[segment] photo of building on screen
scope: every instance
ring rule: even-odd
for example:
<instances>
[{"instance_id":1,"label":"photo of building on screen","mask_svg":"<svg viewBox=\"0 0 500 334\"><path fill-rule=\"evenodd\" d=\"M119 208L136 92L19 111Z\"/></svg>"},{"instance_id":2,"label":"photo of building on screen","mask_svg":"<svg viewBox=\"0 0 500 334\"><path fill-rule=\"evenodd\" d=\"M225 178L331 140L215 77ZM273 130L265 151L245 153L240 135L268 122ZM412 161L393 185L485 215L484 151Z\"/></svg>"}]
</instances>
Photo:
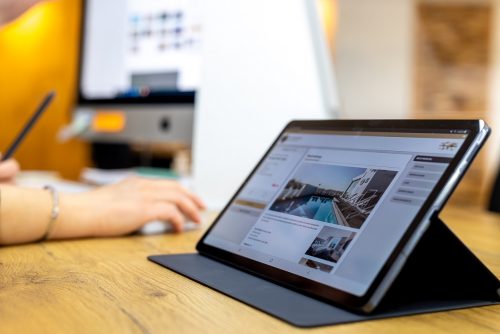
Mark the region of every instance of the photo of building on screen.
<instances>
[{"instance_id":1,"label":"photo of building on screen","mask_svg":"<svg viewBox=\"0 0 500 334\"><path fill-rule=\"evenodd\" d=\"M356 228L360 228L391 183L396 175L396 171L343 166L306 163L302 165L286 185L282 192L272 205L270 210L329 223Z\"/></svg>"},{"instance_id":2,"label":"photo of building on screen","mask_svg":"<svg viewBox=\"0 0 500 334\"><path fill-rule=\"evenodd\" d=\"M353 232L347 231L336 228L325 226L320 232L306 252L306 255L335 263L337 263L340 258L348 247L356 234ZM326 271L322 268L317 268L323 271Z\"/></svg>"}]
</instances>

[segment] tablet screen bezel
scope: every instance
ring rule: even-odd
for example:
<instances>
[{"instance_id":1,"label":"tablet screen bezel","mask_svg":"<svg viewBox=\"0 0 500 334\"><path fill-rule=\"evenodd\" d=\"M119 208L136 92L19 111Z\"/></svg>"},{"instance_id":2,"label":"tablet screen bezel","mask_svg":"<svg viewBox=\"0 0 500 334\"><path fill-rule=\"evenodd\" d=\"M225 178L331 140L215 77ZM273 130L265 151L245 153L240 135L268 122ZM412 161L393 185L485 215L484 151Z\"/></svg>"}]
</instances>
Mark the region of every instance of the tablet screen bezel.
<instances>
[{"instance_id":1,"label":"tablet screen bezel","mask_svg":"<svg viewBox=\"0 0 500 334\"><path fill-rule=\"evenodd\" d=\"M476 139L480 130L480 120L459 120L447 121L435 120L429 121L415 120L332 120L330 121L294 121L288 124L282 131L212 224L197 244L196 248L199 253L218 260L237 268L254 274L286 287L302 292L327 301L340 304L346 307L359 310L367 303L418 226L435 202L445 185ZM356 296L349 293L301 276L204 243L205 239L228 209L259 167L275 146L282 135L291 129L313 131L349 131L354 135L365 132L428 133L434 133L446 131L467 130L468 136L423 205L378 273L363 296ZM450 191L441 207L442 207L453 191ZM473 159L469 159L469 166ZM458 180L453 188L458 184Z\"/></svg>"}]
</instances>

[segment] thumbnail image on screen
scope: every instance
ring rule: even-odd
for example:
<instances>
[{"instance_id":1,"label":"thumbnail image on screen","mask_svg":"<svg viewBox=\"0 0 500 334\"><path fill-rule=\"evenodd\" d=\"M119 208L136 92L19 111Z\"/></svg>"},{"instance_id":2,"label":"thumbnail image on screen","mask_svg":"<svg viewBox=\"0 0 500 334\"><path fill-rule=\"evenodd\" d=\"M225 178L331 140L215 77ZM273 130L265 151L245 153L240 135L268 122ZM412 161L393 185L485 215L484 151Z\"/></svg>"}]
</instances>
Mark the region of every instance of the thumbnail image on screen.
<instances>
[{"instance_id":1,"label":"thumbnail image on screen","mask_svg":"<svg viewBox=\"0 0 500 334\"><path fill-rule=\"evenodd\" d=\"M309 256L331 262L332 265L327 265L323 263L306 258L302 258L299 263L315 269L318 269L325 272L330 272L333 268L333 264L338 262L340 258L348 247L355 236L354 232L347 231L332 227L325 226L316 237L308 249L305 254Z\"/></svg>"}]
</instances>

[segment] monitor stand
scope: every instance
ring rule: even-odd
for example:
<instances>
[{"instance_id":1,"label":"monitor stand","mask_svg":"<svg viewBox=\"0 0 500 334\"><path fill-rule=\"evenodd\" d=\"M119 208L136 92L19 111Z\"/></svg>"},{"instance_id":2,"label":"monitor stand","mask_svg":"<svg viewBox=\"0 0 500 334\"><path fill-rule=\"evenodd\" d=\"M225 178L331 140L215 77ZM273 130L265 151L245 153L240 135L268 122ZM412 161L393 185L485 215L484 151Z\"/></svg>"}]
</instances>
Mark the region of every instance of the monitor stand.
<instances>
[{"instance_id":1,"label":"monitor stand","mask_svg":"<svg viewBox=\"0 0 500 334\"><path fill-rule=\"evenodd\" d=\"M446 226L441 220L435 218L410 256L403 269L377 309L371 314L356 313L304 295L198 254L161 255L148 257L150 260L222 293L296 326L307 327L330 325L458 309L490 305L500 304L500 282Z\"/></svg>"}]
</instances>

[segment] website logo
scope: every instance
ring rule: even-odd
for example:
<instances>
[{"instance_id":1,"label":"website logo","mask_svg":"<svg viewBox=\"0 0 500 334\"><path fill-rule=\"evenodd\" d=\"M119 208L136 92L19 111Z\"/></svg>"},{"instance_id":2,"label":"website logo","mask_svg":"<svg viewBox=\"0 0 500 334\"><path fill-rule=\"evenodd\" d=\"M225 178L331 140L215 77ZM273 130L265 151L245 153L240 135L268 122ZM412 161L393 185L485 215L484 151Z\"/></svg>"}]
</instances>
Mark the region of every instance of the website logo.
<instances>
[{"instance_id":1,"label":"website logo","mask_svg":"<svg viewBox=\"0 0 500 334\"><path fill-rule=\"evenodd\" d=\"M439 149L445 151L452 151L456 150L458 146L456 142L443 142L439 145Z\"/></svg>"}]
</instances>

